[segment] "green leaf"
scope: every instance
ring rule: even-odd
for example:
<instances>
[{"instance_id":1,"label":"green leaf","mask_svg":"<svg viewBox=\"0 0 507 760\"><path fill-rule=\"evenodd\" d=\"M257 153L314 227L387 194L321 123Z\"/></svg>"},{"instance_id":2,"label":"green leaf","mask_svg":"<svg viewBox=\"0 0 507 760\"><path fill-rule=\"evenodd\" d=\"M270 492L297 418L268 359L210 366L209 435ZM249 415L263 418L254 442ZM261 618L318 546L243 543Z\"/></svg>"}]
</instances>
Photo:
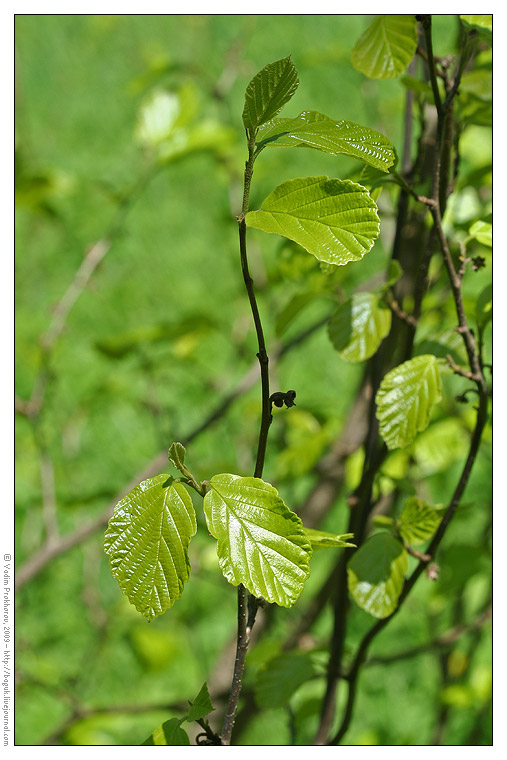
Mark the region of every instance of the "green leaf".
<instances>
[{"instance_id":1,"label":"green leaf","mask_svg":"<svg viewBox=\"0 0 507 760\"><path fill-rule=\"evenodd\" d=\"M370 78L379 79L388 79L396 77L406 69L415 54L417 43L417 23L414 15L382 15L377 17L359 38L352 52L351 59L353 65L356 69Z\"/></svg>"},{"instance_id":2,"label":"green leaf","mask_svg":"<svg viewBox=\"0 0 507 760\"><path fill-rule=\"evenodd\" d=\"M199 693L193 701L190 707L186 720L189 722L196 721L204 718L215 709L212 704L207 685L208 684L204 683Z\"/></svg>"},{"instance_id":3,"label":"green leaf","mask_svg":"<svg viewBox=\"0 0 507 760\"><path fill-rule=\"evenodd\" d=\"M300 595L310 571L309 562L312 552L311 545L305 535L300 518L285 505L274 487L259 478L243 477L231 474L214 475L209 484L210 488L204 499L204 510L209 531L218 541L217 551L222 572L229 582L234 585L243 584L252 594L285 607L291 607Z\"/></svg>"},{"instance_id":4,"label":"green leaf","mask_svg":"<svg viewBox=\"0 0 507 760\"><path fill-rule=\"evenodd\" d=\"M310 290L295 294L277 316L275 327L276 336L281 337L297 315L309 304L322 294L315 290Z\"/></svg>"},{"instance_id":5,"label":"green leaf","mask_svg":"<svg viewBox=\"0 0 507 760\"><path fill-rule=\"evenodd\" d=\"M314 552L324 548L331 548L354 547L357 545L350 543L346 540L353 538L353 533L339 535L324 531L312 529L304 527L304 532L310 543Z\"/></svg>"},{"instance_id":6,"label":"green leaf","mask_svg":"<svg viewBox=\"0 0 507 760\"><path fill-rule=\"evenodd\" d=\"M472 225L469 230L469 234L479 242L488 247L492 247L492 224L485 221L479 220Z\"/></svg>"},{"instance_id":7,"label":"green leaf","mask_svg":"<svg viewBox=\"0 0 507 760\"><path fill-rule=\"evenodd\" d=\"M414 546L419 545L431 538L442 519L442 515L434 508L425 502L414 497L410 497L405 503L400 517L397 521L397 527L402 538L408 545Z\"/></svg>"},{"instance_id":8,"label":"green leaf","mask_svg":"<svg viewBox=\"0 0 507 760\"><path fill-rule=\"evenodd\" d=\"M407 89L425 96L428 101L432 103L434 102L434 96L432 88L428 83L410 75L405 75L399 80Z\"/></svg>"},{"instance_id":9,"label":"green leaf","mask_svg":"<svg viewBox=\"0 0 507 760\"><path fill-rule=\"evenodd\" d=\"M477 322L480 328L483 329L492 318L492 313L493 307L492 300L493 298L492 285L490 284L483 289L477 298L475 310Z\"/></svg>"},{"instance_id":10,"label":"green leaf","mask_svg":"<svg viewBox=\"0 0 507 760\"><path fill-rule=\"evenodd\" d=\"M274 117L292 97L299 84L298 73L289 55L288 57L269 64L256 74L247 87L245 95L245 103L243 113L243 121L246 131L255 132L258 127Z\"/></svg>"},{"instance_id":11,"label":"green leaf","mask_svg":"<svg viewBox=\"0 0 507 760\"><path fill-rule=\"evenodd\" d=\"M460 15L460 19L466 23L471 26L475 26L492 31L492 15Z\"/></svg>"},{"instance_id":12,"label":"green leaf","mask_svg":"<svg viewBox=\"0 0 507 760\"><path fill-rule=\"evenodd\" d=\"M376 618L384 618L391 614L396 608L399 596L403 588L404 576L408 568L408 559L407 554L401 543L390 534L382 532L374 535L363 544L354 554L348 564L348 588L357 605Z\"/></svg>"},{"instance_id":13,"label":"green leaf","mask_svg":"<svg viewBox=\"0 0 507 760\"><path fill-rule=\"evenodd\" d=\"M168 458L177 470L183 471L185 458L186 454L186 449L181 443L177 442L173 442L169 449L168 454Z\"/></svg>"},{"instance_id":14,"label":"green leaf","mask_svg":"<svg viewBox=\"0 0 507 760\"><path fill-rule=\"evenodd\" d=\"M344 265L350 261L360 260L372 247L381 230L376 204L362 186L347 180L330 179L325 176L292 179L279 185L264 201L260 210L249 212L245 218L247 226L282 235L296 242L321 261L337 265Z\"/></svg>"},{"instance_id":15,"label":"green leaf","mask_svg":"<svg viewBox=\"0 0 507 760\"><path fill-rule=\"evenodd\" d=\"M407 446L417 434L428 426L433 405L441 400L441 381L439 367L435 356L427 354L413 358L396 367L384 376L376 395L377 415L380 432L389 449L394 449Z\"/></svg>"},{"instance_id":16,"label":"green leaf","mask_svg":"<svg viewBox=\"0 0 507 760\"><path fill-rule=\"evenodd\" d=\"M458 364L462 364L467 361L462 336L454 329L448 329L441 332L434 333L431 337L427 337L417 344L414 349L414 355L431 354L438 358L445 359L449 354Z\"/></svg>"},{"instance_id":17,"label":"green leaf","mask_svg":"<svg viewBox=\"0 0 507 760\"><path fill-rule=\"evenodd\" d=\"M190 742L188 736L183 728L181 728L181 724L185 719L172 718L166 721L156 728L148 738L143 742L141 746L189 746Z\"/></svg>"},{"instance_id":18,"label":"green leaf","mask_svg":"<svg viewBox=\"0 0 507 760\"><path fill-rule=\"evenodd\" d=\"M342 154L359 159L372 166L385 172L395 163L395 155L393 146L385 136L378 132L351 122L342 120L336 121L316 111L303 111L298 117L291 119L274 119L263 126L257 137L257 144L261 146L290 147L310 147L334 156Z\"/></svg>"},{"instance_id":19,"label":"green leaf","mask_svg":"<svg viewBox=\"0 0 507 760\"><path fill-rule=\"evenodd\" d=\"M170 476L163 474L142 482L116 505L105 535L104 550L110 556L111 571L128 599L149 621L165 612L182 595L184 583L188 580L190 573L188 546L190 539L196 532L196 517L190 497L182 483L174 483L167 488L162 487Z\"/></svg>"},{"instance_id":20,"label":"green leaf","mask_svg":"<svg viewBox=\"0 0 507 760\"><path fill-rule=\"evenodd\" d=\"M391 529L394 524L394 519L388 516L384 515L373 515L373 524L378 527L382 528Z\"/></svg>"},{"instance_id":21,"label":"green leaf","mask_svg":"<svg viewBox=\"0 0 507 760\"><path fill-rule=\"evenodd\" d=\"M344 303L339 305L334 312L328 325L328 333L333 345L343 359L352 362L361 362L373 355L389 332L391 325L391 310L380 303L377 295L373 293L356 293Z\"/></svg>"},{"instance_id":22,"label":"green leaf","mask_svg":"<svg viewBox=\"0 0 507 760\"><path fill-rule=\"evenodd\" d=\"M314 677L316 672L309 653L289 652L280 655L270 660L262 670L258 673L255 686L255 697L260 708L273 708L284 707L296 691L301 685Z\"/></svg>"},{"instance_id":23,"label":"green leaf","mask_svg":"<svg viewBox=\"0 0 507 760\"><path fill-rule=\"evenodd\" d=\"M416 438L411 447L411 456L415 460L414 477L418 479L426 477L437 472L445 472L456 460L464 458L468 449L470 436L460 420L455 417L449 417L433 424Z\"/></svg>"}]
</instances>

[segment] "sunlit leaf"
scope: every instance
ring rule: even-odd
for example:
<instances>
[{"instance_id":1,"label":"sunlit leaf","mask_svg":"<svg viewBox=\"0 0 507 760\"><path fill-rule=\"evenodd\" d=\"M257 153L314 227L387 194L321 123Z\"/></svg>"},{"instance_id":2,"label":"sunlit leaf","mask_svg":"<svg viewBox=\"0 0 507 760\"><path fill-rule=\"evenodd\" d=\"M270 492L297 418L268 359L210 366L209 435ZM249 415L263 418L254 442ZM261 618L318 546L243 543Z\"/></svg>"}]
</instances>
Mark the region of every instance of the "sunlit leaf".
<instances>
[{"instance_id":1,"label":"sunlit leaf","mask_svg":"<svg viewBox=\"0 0 507 760\"><path fill-rule=\"evenodd\" d=\"M472 225L469 230L469 234L473 237L479 242L488 247L492 247L492 224L483 220L479 220Z\"/></svg>"},{"instance_id":2,"label":"sunlit leaf","mask_svg":"<svg viewBox=\"0 0 507 760\"><path fill-rule=\"evenodd\" d=\"M461 19L469 25L478 27L492 31L492 15L460 15L460 19Z\"/></svg>"},{"instance_id":3,"label":"sunlit leaf","mask_svg":"<svg viewBox=\"0 0 507 760\"><path fill-rule=\"evenodd\" d=\"M258 705L263 708L271 708L282 707L286 704L301 685L315 676L316 672L310 654L297 652L286 652L272 659L258 673L255 685L255 696Z\"/></svg>"},{"instance_id":4,"label":"sunlit leaf","mask_svg":"<svg viewBox=\"0 0 507 760\"><path fill-rule=\"evenodd\" d=\"M361 362L373 355L389 332L391 325L391 310L380 303L377 295L373 293L357 293L345 302L339 305L334 312L328 325L328 333L333 345L343 359L353 362Z\"/></svg>"},{"instance_id":5,"label":"sunlit leaf","mask_svg":"<svg viewBox=\"0 0 507 760\"><path fill-rule=\"evenodd\" d=\"M439 366L434 355L425 354L414 358L396 367L384 376L376 396L377 412L380 432L389 449L404 447L410 443L418 433L428 426L433 405L441 400L441 382Z\"/></svg>"},{"instance_id":6,"label":"sunlit leaf","mask_svg":"<svg viewBox=\"0 0 507 760\"><path fill-rule=\"evenodd\" d=\"M249 212L246 216L246 224L269 233L280 234L298 243L318 259L331 264L340 265L359 260L371 249L379 234L380 224L376 205L364 187L347 180L330 179L324 176L292 179L279 185L264 201L260 210Z\"/></svg>"},{"instance_id":7,"label":"sunlit leaf","mask_svg":"<svg viewBox=\"0 0 507 760\"><path fill-rule=\"evenodd\" d=\"M299 84L298 74L290 56L269 64L256 74L247 87L245 95L245 103L243 113L243 122L246 130L254 132L261 125L273 118L292 97Z\"/></svg>"},{"instance_id":8,"label":"sunlit leaf","mask_svg":"<svg viewBox=\"0 0 507 760\"><path fill-rule=\"evenodd\" d=\"M355 544L347 542L354 537L352 533L339 535L324 531L304 527L304 531L311 545L314 552L321 549L328 548L332 548L355 547Z\"/></svg>"},{"instance_id":9,"label":"sunlit leaf","mask_svg":"<svg viewBox=\"0 0 507 760\"><path fill-rule=\"evenodd\" d=\"M396 77L407 68L415 53L417 45L417 23L414 15L382 15L377 17L359 38L352 52L351 58L353 66L362 73L371 78L380 79L387 79Z\"/></svg>"},{"instance_id":10,"label":"sunlit leaf","mask_svg":"<svg viewBox=\"0 0 507 760\"><path fill-rule=\"evenodd\" d=\"M185 718L181 719L173 718L166 721L156 728L148 738L143 742L141 746L147 745L150 746L189 746L190 742L187 734L181 725Z\"/></svg>"},{"instance_id":11,"label":"sunlit leaf","mask_svg":"<svg viewBox=\"0 0 507 760\"><path fill-rule=\"evenodd\" d=\"M405 503L401 515L397 521L397 527L401 536L406 543L412 546L420 545L432 537L442 518L442 513L437 510L423 501L415 497L410 497Z\"/></svg>"},{"instance_id":12,"label":"sunlit leaf","mask_svg":"<svg viewBox=\"0 0 507 760\"><path fill-rule=\"evenodd\" d=\"M374 535L363 544L354 554L348 564L348 588L357 605L376 618L384 618L391 614L396 608L399 596L403 587L404 577L408 567L408 556L401 543L390 534L383 532Z\"/></svg>"},{"instance_id":13,"label":"sunlit leaf","mask_svg":"<svg viewBox=\"0 0 507 760\"><path fill-rule=\"evenodd\" d=\"M170 476L163 474L142 482L116 505L105 535L104 549L110 558L111 570L122 591L137 610L150 620L165 612L182 595L184 583L188 580L190 573L188 546L190 539L196 532L196 519L191 499L185 487L179 483L173 483L168 487L163 486Z\"/></svg>"},{"instance_id":14,"label":"sunlit leaf","mask_svg":"<svg viewBox=\"0 0 507 760\"><path fill-rule=\"evenodd\" d=\"M337 121L315 111L305 111L293 119L276 118L264 125L257 135L257 144L278 147L310 147L332 155L342 154L356 158L385 172L394 164L395 156L393 147L388 139L380 133L352 122L341 120Z\"/></svg>"},{"instance_id":15,"label":"sunlit leaf","mask_svg":"<svg viewBox=\"0 0 507 760\"><path fill-rule=\"evenodd\" d=\"M139 112L135 135L139 142L148 146L155 146L168 139L173 130L180 111L180 102L178 94L161 90L155 90L144 99Z\"/></svg>"},{"instance_id":16,"label":"sunlit leaf","mask_svg":"<svg viewBox=\"0 0 507 760\"><path fill-rule=\"evenodd\" d=\"M229 582L235 585L242 584L254 595L286 607L292 606L299 596L310 571L309 562L312 552L311 545L305 535L300 518L285 505L274 487L259 478L243 477L231 474L214 475L209 484L210 488L204 499L204 510L209 531L218 541L217 551L222 572Z\"/></svg>"}]
</instances>

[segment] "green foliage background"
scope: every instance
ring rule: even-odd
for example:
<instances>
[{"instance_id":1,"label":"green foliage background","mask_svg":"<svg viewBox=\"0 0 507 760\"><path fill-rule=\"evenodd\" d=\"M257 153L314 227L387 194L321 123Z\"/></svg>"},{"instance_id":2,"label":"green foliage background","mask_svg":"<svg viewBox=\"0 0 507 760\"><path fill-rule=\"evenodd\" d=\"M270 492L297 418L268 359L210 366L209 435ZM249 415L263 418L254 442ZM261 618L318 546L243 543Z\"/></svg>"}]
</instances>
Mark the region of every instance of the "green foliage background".
<instances>
[{"instance_id":1,"label":"green foliage background","mask_svg":"<svg viewBox=\"0 0 507 760\"><path fill-rule=\"evenodd\" d=\"M124 195L129 196L140 178L149 177L122 221L119 235L71 313L51 363L51 380L38 427L54 465L58 524L62 535L99 513L144 465L173 441L184 439L235 385L252 364L257 348L237 254L237 215L245 152L241 117L246 83L266 63L291 54L302 81L284 116L311 109L371 127L387 135L400 151L405 90L399 80L369 81L349 63L352 46L370 19L360 16L25 16L16 18L16 140L17 164L16 263L16 393L29 399L41 362L40 338L88 248L108 232ZM192 574L183 596L167 614L148 625L120 593L110 573L100 533L50 563L17 594L17 744L140 744L160 721L180 713L162 707L192 698L216 666L222 651L234 636L236 595L223 578L199 507L200 530L189 546ZM363 671L355 716L346 740L351 744L431 744L439 718L446 709L445 744L490 743L490 633L487 625L478 636L467 634L443 657L450 676L443 685L438 653L430 652L389 665L373 664ZM341 360L323 328L283 359L273 374L273 390L297 389L297 407L275 415L264 474L296 512L317 478L315 464L341 430L361 376L361 366ZM392 654L422 643L453 626L453 611L458 603L469 620L485 605L490 588L490 455L487 435L461 508L440 553L441 574L438 583L421 580L402 611L376 641L373 654ZM291 298L321 276L318 262L282 239L250 231L250 253L268 343L277 341L276 328ZM220 472L252 474L259 413L259 387L255 387L188 447L192 469L201 480ZM28 419L16 415L16 558L18 565L33 555L44 541L39 449ZM205 121L210 124L202 150L181 149L165 162L140 142L136 126L144 99L159 89L179 95L184 139ZM452 204L453 223L464 229L489 213L490 129L472 124L462 137L462 180ZM257 208L274 186L295 176L318 175L358 178L359 162L311 151L265 151L255 170L250 208ZM248 654L246 687L252 686L330 570L334 552L318 552L312 561L312 574L296 607L278 611L262 643ZM380 200L382 237L362 263L340 269L339 286L346 295L385 270L393 235L393 197L385 191ZM288 744L290 739L287 711L268 705L234 739L241 744ZM446 503L460 473L459 446L452 445L418 484L431 503ZM315 702L326 684L318 677L299 688L290 701L297 723L296 743L309 743L316 728ZM329 294L310 300L281 336L284 341L333 310ZM457 415L465 429L471 427L472 409L456 407L452 398L467 386L461 378L446 377L447 392L436 419ZM457 35L457 17L434 17L435 54L452 53ZM421 328L421 338L456 322L445 292ZM374 619L355 607L351 614L347 649L350 653ZM345 490L321 528L344 533L348 511ZM489 265L464 281L468 308L491 278ZM311 632L313 644L324 648L332 626L328 607ZM349 461L347 490L357 485L358 456ZM395 454L379 488L387 487L399 463ZM88 716L66 723L81 708ZM477 243L477 253L489 257L489 249Z\"/></svg>"}]
</instances>

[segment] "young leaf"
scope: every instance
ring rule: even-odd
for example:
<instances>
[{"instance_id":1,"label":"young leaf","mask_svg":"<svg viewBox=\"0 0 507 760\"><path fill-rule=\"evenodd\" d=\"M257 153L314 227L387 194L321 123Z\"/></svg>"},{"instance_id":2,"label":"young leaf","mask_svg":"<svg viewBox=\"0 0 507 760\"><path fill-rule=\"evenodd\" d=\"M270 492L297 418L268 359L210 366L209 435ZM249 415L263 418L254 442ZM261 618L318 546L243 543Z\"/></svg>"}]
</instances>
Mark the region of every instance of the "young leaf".
<instances>
[{"instance_id":1,"label":"young leaf","mask_svg":"<svg viewBox=\"0 0 507 760\"><path fill-rule=\"evenodd\" d=\"M166 721L156 728L148 738L143 742L141 746L189 746L190 742L188 736L183 728L181 728L181 724L185 719L172 718Z\"/></svg>"},{"instance_id":2,"label":"young leaf","mask_svg":"<svg viewBox=\"0 0 507 760\"><path fill-rule=\"evenodd\" d=\"M310 147L332 155L342 154L359 159L383 172L388 172L396 159L393 147L388 139L380 133L352 122L342 120L336 121L320 113L313 111L305 111L293 119L274 119L263 126L257 136L257 145L281 147Z\"/></svg>"},{"instance_id":3,"label":"young leaf","mask_svg":"<svg viewBox=\"0 0 507 760\"><path fill-rule=\"evenodd\" d=\"M376 415L379 422L380 432L389 449L406 447L415 437L417 433L425 429L429 423L432 406L441 400L441 381L439 367L435 356L427 354L416 357L396 367L384 376L376 396L377 411Z\"/></svg>"},{"instance_id":4,"label":"young leaf","mask_svg":"<svg viewBox=\"0 0 507 760\"><path fill-rule=\"evenodd\" d=\"M207 685L208 684L204 683L199 693L192 703L189 710L186 720L189 722L195 721L204 718L215 709L212 704Z\"/></svg>"},{"instance_id":5,"label":"young leaf","mask_svg":"<svg viewBox=\"0 0 507 760\"><path fill-rule=\"evenodd\" d=\"M328 325L329 336L335 348L343 359L352 362L361 362L373 355L389 332L391 325L391 310L380 304L377 294L372 293L356 293L344 303L339 305L334 312Z\"/></svg>"},{"instance_id":6,"label":"young leaf","mask_svg":"<svg viewBox=\"0 0 507 760\"><path fill-rule=\"evenodd\" d=\"M110 556L111 571L128 599L149 621L165 612L182 595L184 583L188 580L190 573L188 546L190 539L196 532L196 517L190 496L182 484L174 483L166 488L162 487L170 476L163 474L142 482L116 505L105 535L104 550Z\"/></svg>"},{"instance_id":7,"label":"young leaf","mask_svg":"<svg viewBox=\"0 0 507 760\"><path fill-rule=\"evenodd\" d=\"M397 521L397 526L402 539L408 544L414 546L422 544L432 536L442 519L442 515L436 510L425 502L414 497L410 497L405 504L400 517Z\"/></svg>"},{"instance_id":8,"label":"young leaf","mask_svg":"<svg viewBox=\"0 0 507 760\"><path fill-rule=\"evenodd\" d=\"M261 708L275 708L284 707L298 688L304 683L313 678L316 674L315 668L309 654L298 652L286 652L270 660L262 670L258 673L255 686L255 695L257 703Z\"/></svg>"},{"instance_id":9,"label":"young leaf","mask_svg":"<svg viewBox=\"0 0 507 760\"><path fill-rule=\"evenodd\" d=\"M218 541L217 551L222 572L229 582L235 585L243 584L252 594L284 607L291 607L299 596L310 571L309 562L312 552L311 545L305 535L300 518L285 505L274 487L259 478L243 477L231 474L220 474L212 477L209 490L204 499L204 510L209 531Z\"/></svg>"},{"instance_id":10,"label":"young leaf","mask_svg":"<svg viewBox=\"0 0 507 760\"><path fill-rule=\"evenodd\" d=\"M258 127L273 118L292 97L299 84L298 73L289 55L288 57L269 64L256 74L247 87L245 95L245 103L243 113L243 122L246 130L254 133Z\"/></svg>"},{"instance_id":11,"label":"young leaf","mask_svg":"<svg viewBox=\"0 0 507 760\"><path fill-rule=\"evenodd\" d=\"M360 260L372 247L379 234L380 224L376 204L362 186L347 180L330 179L325 176L292 179L279 185L264 201L260 210L249 212L245 218L247 226L287 237L302 246L319 260L336 265L344 265L351 261Z\"/></svg>"},{"instance_id":12,"label":"young leaf","mask_svg":"<svg viewBox=\"0 0 507 760\"><path fill-rule=\"evenodd\" d=\"M348 564L348 588L357 605L376 618L384 618L391 614L396 608L398 599L403 587L404 576L408 568L408 561L407 554L401 543L388 533L379 533L374 535L363 544L354 554Z\"/></svg>"},{"instance_id":13,"label":"young leaf","mask_svg":"<svg viewBox=\"0 0 507 760\"><path fill-rule=\"evenodd\" d=\"M186 454L186 449L181 443L177 442L173 442L169 449L168 456L169 461L171 461L175 468L183 472L185 458Z\"/></svg>"},{"instance_id":14,"label":"young leaf","mask_svg":"<svg viewBox=\"0 0 507 760\"><path fill-rule=\"evenodd\" d=\"M356 544L348 543L347 540L353 538L353 533L339 535L324 531L317 530L304 527L304 532L310 543L314 552L324 548L335 548L350 547L354 548Z\"/></svg>"},{"instance_id":15,"label":"young leaf","mask_svg":"<svg viewBox=\"0 0 507 760\"><path fill-rule=\"evenodd\" d=\"M370 78L379 79L387 79L396 77L406 69L415 53L417 45L417 23L414 15L381 15L376 18L359 38L352 52L351 59L353 65L356 69Z\"/></svg>"}]
</instances>

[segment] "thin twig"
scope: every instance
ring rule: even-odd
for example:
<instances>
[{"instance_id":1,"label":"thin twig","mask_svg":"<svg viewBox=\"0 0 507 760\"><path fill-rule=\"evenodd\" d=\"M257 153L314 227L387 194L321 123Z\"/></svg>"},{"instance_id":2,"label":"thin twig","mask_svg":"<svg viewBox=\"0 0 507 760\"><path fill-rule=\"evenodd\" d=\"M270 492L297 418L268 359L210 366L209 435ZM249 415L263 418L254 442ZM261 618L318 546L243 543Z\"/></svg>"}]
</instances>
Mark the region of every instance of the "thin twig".
<instances>
[{"instance_id":1,"label":"thin twig","mask_svg":"<svg viewBox=\"0 0 507 760\"><path fill-rule=\"evenodd\" d=\"M329 744L339 744L348 729L353 713L359 673L369 647L375 637L400 610L404 601L436 552L449 525L455 514L469 479L478 452L483 430L487 419L487 391L473 334L468 325L464 308L461 290L462 279L456 272L442 225L442 206L447 197L447 193L443 192L444 176L441 172L441 141L447 126L447 119L453 105L453 98L457 91L457 87L451 90L453 97L447 98L444 105L435 97L438 114L437 139L435 147L435 158L433 174L433 188L432 197L434 202L430 207L436 235L440 243L451 286L458 319L458 330L463 337L469 362L472 379L476 382L479 398L476 422L468 453L461 475L449 504L426 553L419 558L419 564L405 583L396 608L391 615L379 621L364 637L361 642L349 673L347 703L341 725ZM428 54L428 65L434 93L438 91L432 50L431 29L431 16L420 17L425 32ZM464 69L461 63L456 79ZM466 48L462 60L467 54Z\"/></svg>"}]
</instances>

